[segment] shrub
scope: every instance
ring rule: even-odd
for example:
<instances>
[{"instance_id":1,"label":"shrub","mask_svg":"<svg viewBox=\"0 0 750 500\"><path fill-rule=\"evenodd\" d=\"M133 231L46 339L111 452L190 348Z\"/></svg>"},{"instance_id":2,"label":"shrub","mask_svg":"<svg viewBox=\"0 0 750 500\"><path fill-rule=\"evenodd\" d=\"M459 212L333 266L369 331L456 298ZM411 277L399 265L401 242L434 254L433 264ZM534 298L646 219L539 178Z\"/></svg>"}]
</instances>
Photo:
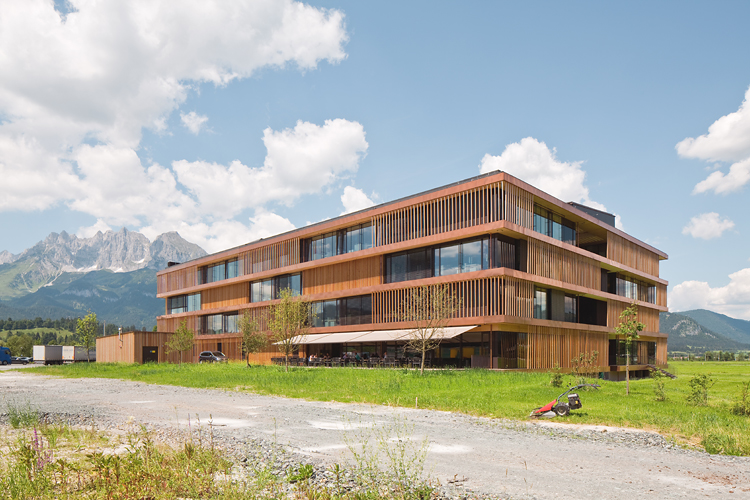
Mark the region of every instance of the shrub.
<instances>
[{"instance_id":1,"label":"shrub","mask_svg":"<svg viewBox=\"0 0 750 500\"><path fill-rule=\"evenodd\" d=\"M740 398L732 405L731 412L740 416L750 416L750 380L746 383L741 385Z\"/></svg>"},{"instance_id":2,"label":"shrub","mask_svg":"<svg viewBox=\"0 0 750 500\"><path fill-rule=\"evenodd\" d=\"M716 380L710 377L706 374L700 374L693 377L689 382L691 392L687 399L687 402L695 406L708 406L708 390L715 384Z\"/></svg>"},{"instance_id":3,"label":"shrub","mask_svg":"<svg viewBox=\"0 0 750 500\"><path fill-rule=\"evenodd\" d=\"M653 371L651 376L654 380L654 385L655 401L665 401L668 399L665 392L664 388L666 379L665 375L659 371Z\"/></svg>"},{"instance_id":4,"label":"shrub","mask_svg":"<svg viewBox=\"0 0 750 500\"><path fill-rule=\"evenodd\" d=\"M599 353L596 351L589 353L587 352L581 353L576 357L571 360L571 364L573 372L579 383L585 383L585 377L594 378L599 371L597 363Z\"/></svg>"},{"instance_id":5,"label":"shrub","mask_svg":"<svg viewBox=\"0 0 750 500\"><path fill-rule=\"evenodd\" d=\"M563 386L563 375L560 368L556 363L554 369L550 373L550 385L553 387L558 387L558 388Z\"/></svg>"}]
</instances>

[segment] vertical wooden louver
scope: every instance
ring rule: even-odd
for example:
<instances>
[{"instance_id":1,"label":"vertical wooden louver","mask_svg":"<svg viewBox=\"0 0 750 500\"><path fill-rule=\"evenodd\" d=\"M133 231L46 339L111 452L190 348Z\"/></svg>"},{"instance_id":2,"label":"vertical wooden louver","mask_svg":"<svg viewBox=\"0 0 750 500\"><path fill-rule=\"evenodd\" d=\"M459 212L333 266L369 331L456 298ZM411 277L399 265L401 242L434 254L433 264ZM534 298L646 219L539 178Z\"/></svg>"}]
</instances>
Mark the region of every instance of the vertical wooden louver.
<instances>
[{"instance_id":1,"label":"vertical wooden louver","mask_svg":"<svg viewBox=\"0 0 750 500\"><path fill-rule=\"evenodd\" d=\"M495 183L387 212L373 217L372 222L376 247L434 235L501 220L500 208L502 196L500 181Z\"/></svg>"},{"instance_id":2,"label":"vertical wooden louver","mask_svg":"<svg viewBox=\"0 0 750 500\"><path fill-rule=\"evenodd\" d=\"M460 302L454 318L475 318L504 315L508 315L526 318L531 318L533 314L533 283L515 278L501 276L458 281L445 284L449 289L450 293ZM403 305L409 303L411 295L418 287L402 288L375 292L372 296L372 323L383 323L398 322L402 316L400 312Z\"/></svg>"},{"instance_id":3,"label":"vertical wooden louver","mask_svg":"<svg viewBox=\"0 0 750 500\"><path fill-rule=\"evenodd\" d=\"M637 320L645 325L645 332L659 332L659 311L645 307L638 307ZM616 328L620 322L620 314L631 304L624 302L608 299L608 315L607 326L610 328Z\"/></svg>"},{"instance_id":4,"label":"vertical wooden louver","mask_svg":"<svg viewBox=\"0 0 750 500\"><path fill-rule=\"evenodd\" d=\"M592 259L535 239L528 239L528 252L527 271L531 274L597 290L601 289L601 268L598 262Z\"/></svg>"},{"instance_id":5,"label":"vertical wooden louver","mask_svg":"<svg viewBox=\"0 0 750 500\"><path fill-rule=\"evenodd\" d=\"M157 283L157 293L160 294L191 287L200 284L198 267L193 266L187 268L165 273L158 276Z\"/></svg>"},{"instance_id":6,"label":"vertical wooden louver","mask_svg":"<svg viewBox=\"0 0 750 500\"><path fill-rule=\"evenodd\" d=\"M534 200L533 195L515 185L508 182L502 182L502 205L503 219L528 229L533 229Z\"/></svg>"},{"instance_id":7,"label":"vertical wooden louver","mask_svg":"<svg viewBox=\"0 0 750 500\"><path fill-rule=\"evenodd\" d=\"M581 354L591 355L597 351L597 366L606 366L608 362L608 335L604 333L580 331L569 329L549 327L529 326L527 357L527 369L552 369L557 365L561 368L572 368L571 360Z\"/></svg>"},{"instance_id":8,"label":"vertical wooden louver","mask_svg":"<svg viewBox=\"0 0 750 500\"><path fill-rule=\"evenodd\" d=\"M651 275L659 278L659 257L654 253L613 233L607 232L607 258Z\"/></svg>"},{"instance_id":9,"label":"vertical wooden louver","mask_svg":"<svg viewBox=\"0 0 750 500\"><path fill-rule=\"evenodd\" d=\"M271 270L292 265L299 263L300 255L300 239L296 237L290 239L253 249L244 253L243 256L245 274L252 274Z\"/></svg>"}]
</instances>

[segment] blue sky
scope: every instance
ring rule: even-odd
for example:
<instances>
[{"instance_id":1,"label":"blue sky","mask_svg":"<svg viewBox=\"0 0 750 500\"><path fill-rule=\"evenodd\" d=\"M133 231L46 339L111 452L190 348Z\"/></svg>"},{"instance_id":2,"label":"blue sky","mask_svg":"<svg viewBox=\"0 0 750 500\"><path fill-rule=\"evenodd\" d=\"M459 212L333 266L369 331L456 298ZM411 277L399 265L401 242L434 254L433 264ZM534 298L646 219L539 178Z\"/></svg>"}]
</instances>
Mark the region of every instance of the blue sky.
<instances>
[{"instance_id":1,"label":"blue sky","mask_svg":"<svg viewBox=\"0 0 750 500\"><path fill-rule=\"evenodd\" d=\"M80 0L54 6L51 1L0 2L0 120L0 248L17 254L54 231L89 236L99 230L137 229L152 238L170 229L212 251L479 174L481 168L501 168L565 200L584 202L616 213L624 231L670 254L660 274L670 281L670 306L674 311L702 307L750 320L750 259L747 191L750 180L750 103L743 107L750 86L748 2L572 2L320 2L301 4L288 1L232 2L233 12L226 12L226 2L135 1L111 6Z\"/></svg>"}]
</instances>

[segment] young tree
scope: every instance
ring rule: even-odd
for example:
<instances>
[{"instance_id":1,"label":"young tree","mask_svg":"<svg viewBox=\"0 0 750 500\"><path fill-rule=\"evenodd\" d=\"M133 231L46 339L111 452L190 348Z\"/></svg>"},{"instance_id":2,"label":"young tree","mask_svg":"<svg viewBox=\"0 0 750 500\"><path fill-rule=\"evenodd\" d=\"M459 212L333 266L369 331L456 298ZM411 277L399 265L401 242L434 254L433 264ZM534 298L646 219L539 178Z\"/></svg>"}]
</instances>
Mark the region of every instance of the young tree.
<instances>
[{"instance_id":1,"label":"young tree","mask_svg":"<svg viewBox=\"0 0 750 500\"><path fill-rule=\"evenodd\" d=\"M89 311L87 315L83 318L78 318L77 322L76 333L79 340L87 350L87 361L90 361L90 348L96 343L96 335L98 328L98 322L96 314Z\"/></svg>"},{"instance_id":2,"label":"young tree","mask_svg":"<svg viewBox=\"0 0 750 500\"><path fill-rule=\"evenodd\" d=\"M287 288L280 292L279 302L271 307L268 323L268 327L271 332L272 339L284 356L286 371L288 372L289 357L297 350L301 342L308 333L310 326L310 304L299 296L295 296L291 289Z\"/></svg>"},{"instance_id":3,"label":"young tree","mask_svg":"<svg viewBox=\"0 0 750 500\"><path fill-rule=\"evenodd\" d=\"M426 353L438 347L443 337L444 329L459 307L459 302L453 295L448 285L426 285L413 289L406 299L405 303L401 305L400 320L414 324L413 329L409 332L406 345L407 349L421 354L420 375L424 372Z\"/></svg>"},{"instance_id":4,"label":"young tree","mask_svg":"<svg viewBox=\"0 0 750 500\"><path fill-rule=\"evenodd\" d=\"M249 358L249 354L256 354L262 351L268 345L268 338L265 332L261 332L257 321L246 311L239 320L239 329L242 335L242 351L246 358L247 366L250 367Z\"/></svg>"},{"instance_id":5,"label":"young tree","mask_svg":"<svg viewBox=\"0 0 750 500\"><path fill-rule=\"evenodd\" d=\"M626 347L626 395L629 395L629 374L630 358L633 344L639 337L639 332L645 329L645 325L637 320L637 304L634 302L619 315L620 322L615 331L618 336L624 336Z\"/></svg>"},{"instance_id":6,"label":"young tree","mask_svg":"<svg viewBox=\"0 0 750 500\"><path fill-rule=\"evenodd\" d=\"M188 328L186 320L183 320L172 336L165 344L166 349L164 353L169 354L178 351L180 355L179 359L180 365L182 362L182 358L183 352L189 350L193 347L195 334L194 331Z\"/></svg>"}]
</instances>

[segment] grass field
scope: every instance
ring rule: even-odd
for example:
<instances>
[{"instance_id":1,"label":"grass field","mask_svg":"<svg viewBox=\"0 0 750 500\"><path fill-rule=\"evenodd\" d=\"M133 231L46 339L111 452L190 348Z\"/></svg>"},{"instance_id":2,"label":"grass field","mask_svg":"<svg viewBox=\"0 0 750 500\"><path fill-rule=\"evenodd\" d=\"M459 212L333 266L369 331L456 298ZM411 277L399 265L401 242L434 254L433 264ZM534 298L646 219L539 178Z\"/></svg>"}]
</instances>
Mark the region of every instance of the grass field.
<instances>
[{"instance_id":1,"label":"grass field","mask_svg":"<svg viewBox=\"0 0 750 500\"><path fill-rule=\"evenodd\" d=\"M415 370L382 370L347 368L293 368L286 374L282 368L269 366L248 368L239 362L220 365L167 365L86 364L33 368L34 372L73 378L86 377L117 378L159 384L246 391L256 393L324 401L357 402L413 407L417 401L420 408L456 411L478 416L525 420L530 410L549 402L564 390L550 386L550 375L545 373L501 372L483 370L429 371L422 376ZM656 402L653 379L631 381L631 395L625 396L625 383L600 381L601 390L581 392L583 408L556 420L579 424L599 424L655 430L679 443L701 447L712 453L750 456L750 417L732 414L731 407L739 398L742 384L750 380L750 362L673 362L669 369L679 376L676 380L666 379L664 390L668 400ZM691 406L686 401L691 391L690 380L699 374L707 374L716 381L709 391L708 406ZM566 376L565 385L575 384L571 376Z\"/></svg>"}]
</instances>

